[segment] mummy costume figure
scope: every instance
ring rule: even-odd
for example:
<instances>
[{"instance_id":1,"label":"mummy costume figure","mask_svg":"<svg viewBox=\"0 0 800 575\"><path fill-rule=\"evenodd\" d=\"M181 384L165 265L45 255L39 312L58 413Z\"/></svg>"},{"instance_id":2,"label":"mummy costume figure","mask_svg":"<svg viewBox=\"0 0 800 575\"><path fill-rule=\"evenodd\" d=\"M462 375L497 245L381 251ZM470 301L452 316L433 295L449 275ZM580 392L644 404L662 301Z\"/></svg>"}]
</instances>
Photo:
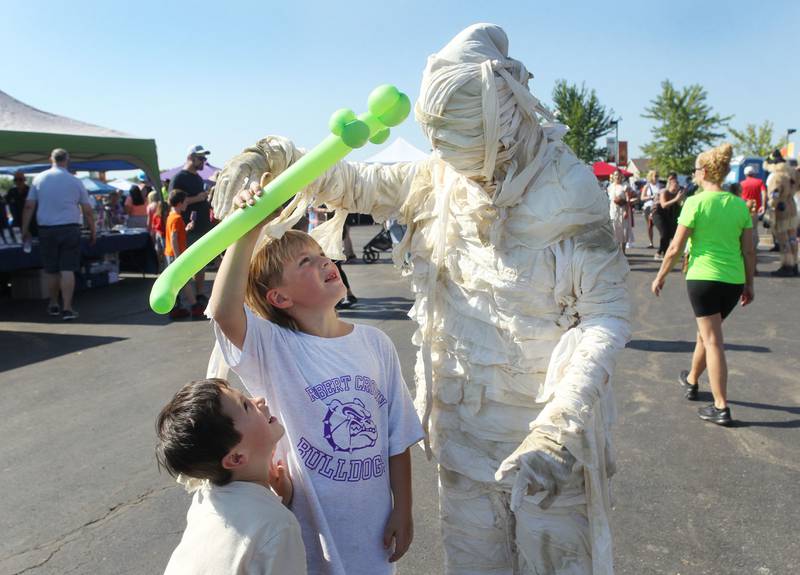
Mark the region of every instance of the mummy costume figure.
<instances>
[{"instance_id":1,"label":"mummy costume figure","mask_svg":"<svg viewBox=\"0 0 800 575\"><path fill-rule=\"evenodd\" d=\"M608 431L615 417L610 380L617 356L629 338L629 301L625 282L628 268L611 231L608 199L591 172L561 140L565 130L528 90L529 73L521 62L508 57L508 38L500 27L482 23L465 29L428 61L414 115L434 148L429 160L387 166L341 162L294 199L277 219L265 226L266 234L281 235L312 205L324 204L337 215L312 233L329 256L341 258L341 228L348 212L371 213L378 221L395 216L409 227L394 260L409 277L416 301L409 315L417 322L416 405L428 435L425 446L439 463L440 507L447 574L611 574L613 570L609 509L609 478L615 472ZM236 193L265 172L278 174L303 154L289 140L270 135L230 161L218 181L213 207L218 215L229 213Z\"/></svg>"}]
</instances>

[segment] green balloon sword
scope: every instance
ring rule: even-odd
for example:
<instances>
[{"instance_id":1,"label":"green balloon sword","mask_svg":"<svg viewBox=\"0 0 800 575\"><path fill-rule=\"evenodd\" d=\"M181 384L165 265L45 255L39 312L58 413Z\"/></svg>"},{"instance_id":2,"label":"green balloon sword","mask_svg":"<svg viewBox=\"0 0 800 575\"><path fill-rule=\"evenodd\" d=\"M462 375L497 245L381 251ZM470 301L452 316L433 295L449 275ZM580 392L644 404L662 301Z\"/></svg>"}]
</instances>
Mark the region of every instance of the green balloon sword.
<instances>
[{"instance_id":1,"label":"green balloon sword","mask_svg":"<svg viewBox=\"0 0 800 575\"><path fill-rule=\"evenodd\" d=\"M401 92L394 86L386 84L378 87L371 92L368 99L368 111L357 117L351 109L340 109L332 115L329 124L332 134L273 180L263 190L263 195L257 198L254 205L245 210L237 210L191 246L160 274L153 286L149 299L151 308L157 313L166 314L172 309L179 291L197 272L287 201L353 150L364 146L368 140L376 145L385 142L389 135L389 128L403 123L410 111L410 101L407 95Z\"/></svg>"}]
</instances>

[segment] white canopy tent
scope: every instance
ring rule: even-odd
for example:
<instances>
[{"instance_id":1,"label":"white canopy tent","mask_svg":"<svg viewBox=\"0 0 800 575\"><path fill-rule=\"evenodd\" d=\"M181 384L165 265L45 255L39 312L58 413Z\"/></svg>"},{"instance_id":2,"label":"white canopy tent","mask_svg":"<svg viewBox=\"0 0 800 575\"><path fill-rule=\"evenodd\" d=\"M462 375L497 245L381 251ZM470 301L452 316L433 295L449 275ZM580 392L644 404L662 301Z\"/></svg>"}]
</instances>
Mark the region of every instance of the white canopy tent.
<instances>
[{"instance_id":1,"label":"white canopy tent","mask_svg":"<svg viewBox=\"0 0 800 575\"><path fill-rule=\"evenodd\" d=\"M393 164L400 162L415 161L427 159L429 155L422 151L401 137L398 137L387 146L372 156L363 161L367 163Z\"/></svg>"},{"instance_id":2,"label":"white canopy tent","mask_svg":"<svg viewBox=\"0 0 800 575\"><path fill-rule=\"evenodd\" d=\"M107 183L120 191L127 192L129 191L131 186L135 184L135 182L129 180L121 179L116 179Z\"/></svg>"}]
</instances>

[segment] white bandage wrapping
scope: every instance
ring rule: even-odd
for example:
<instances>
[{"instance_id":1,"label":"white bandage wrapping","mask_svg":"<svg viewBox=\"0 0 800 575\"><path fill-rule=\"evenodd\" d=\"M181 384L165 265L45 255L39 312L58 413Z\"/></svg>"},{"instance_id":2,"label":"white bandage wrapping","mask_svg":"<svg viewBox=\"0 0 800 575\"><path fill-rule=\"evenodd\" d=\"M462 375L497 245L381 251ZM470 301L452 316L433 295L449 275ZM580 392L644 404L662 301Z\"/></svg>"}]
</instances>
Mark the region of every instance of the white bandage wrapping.
<instances>
[{"instance_id":1,"label":"white bandage wrapping","mask_svg":"<svg viewBox=\"0 0 800 575\"><path fill-rule=\"evenodd\" d=\"M415 113L435 152L430 160L393 166L339 163L300 194L264 232L279 235L313 203L337 210L337 216L313 232L325 251L334 257L341 252L341 227L347 212L371 213L378 221L395 216L409 227L394 257L408 274L416 302L409 315L420 324L412 341L421 347L416 368L417 406L443 473L454 473L475 484L476 504L502 523L498 502L524 516L531 541L553 541L552 534L574 532L576 542L587 536L593 575L613 573L608 515L609 429L614 417L610 380L616 356L629 338L626 263L610 235L608 200L592 174L560 140L565 130L527 89L528 72L521 63L508 57L506 35L496 26L478 25L468 28L428 61ZM285 140L271 136L227 165L213 205L221 216L243 175L268 170L276 175L302 153ZM513 545L500 540L512 553L487 549L488 556L530 566L554 553L534 543L528 557L518 556ZM445 516L445 547L450 558L461 553L471 535L448 530ZM551 572L589 573L583 550ZM581 505L589 525L571 531L567 523L577 512L555 511ZM558 496L528 495L530 489L543 488ZM507 529L521 544L528 539Z\"/></svg>"}]
</instances>

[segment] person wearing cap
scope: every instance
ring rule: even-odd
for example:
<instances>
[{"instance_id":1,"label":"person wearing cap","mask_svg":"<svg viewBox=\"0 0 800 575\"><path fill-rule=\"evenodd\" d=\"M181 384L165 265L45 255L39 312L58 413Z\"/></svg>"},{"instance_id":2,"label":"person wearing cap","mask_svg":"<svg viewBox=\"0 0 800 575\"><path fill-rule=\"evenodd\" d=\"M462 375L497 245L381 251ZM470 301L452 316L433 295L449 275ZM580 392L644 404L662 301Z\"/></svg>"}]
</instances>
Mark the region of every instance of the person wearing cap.
<instances>
[{"instance_id":1,"label":"person wearing cap","mask_svg":"<svg viewBox=\"0 0 800 575\"><path fill-rule=\"evenodd\" d=\"M187 152L186 161L182 170L175 175L170 184L169 190L183 190L187 196L187 206L183 214L185 225L194 222L192 230L186 234L189 247L212 228L210 217L210 205L207 200L208 196L203 179L199 173L203 168L210 152L199 144L190 147ZM203 269L195 275L195 291L199 302L204 304L206 300L204 293L205 270Z\"/></svg>"},{"instance_id":2,"label":"person wearing cap","mask_svg":"<svg viewBox=\"0 0 800 575\"><path fill-rule=\"evenodd\" d=\"M764 215L767 204L767 189L763 180L757 177L758 169L752 165L747 165L744 170L745 179L740 182L742 199L748 202L755 202L755 212L752 213L754 246L758 246L758 220Z\"/></svg>"},{"instance_id":3,"label":"person wearing cap","mask_svg":"<svg viewBox=\"0 0 800 575\"><path fill-rule=\"evenodd\" d=\"M94 213L86 190L82 182L68 171L69 155L66 150L58 148L51 152L52 167L36 176L24 207L22 231L24 241L30 241L30 224L35 211L39 225L40 252L44 269L48 276L49 301L48 313L53 316L61 315L64 321L76 320L78 314L71 308L75 282L75 271L80 267L80 245L81 213L89 227L91 235L90 243L94 244L96 235ZM63 309L59 307L59 292L63 303Z\"/></svg>"}]
</instances>

